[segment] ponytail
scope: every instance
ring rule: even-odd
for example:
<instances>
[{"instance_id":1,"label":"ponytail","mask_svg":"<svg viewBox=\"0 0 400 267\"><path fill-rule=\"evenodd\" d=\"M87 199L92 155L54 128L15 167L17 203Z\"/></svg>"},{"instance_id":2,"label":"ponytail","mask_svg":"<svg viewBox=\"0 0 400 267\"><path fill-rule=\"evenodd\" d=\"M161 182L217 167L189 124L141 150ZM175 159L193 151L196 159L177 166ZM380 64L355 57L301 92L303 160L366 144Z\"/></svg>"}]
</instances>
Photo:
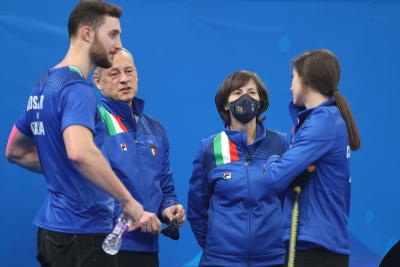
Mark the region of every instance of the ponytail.
<instances>
[{"instance_id":1,"label":"ponytail","mask_svg":"<svg viewBox=\"0 0 400 267\"><path fill-rule=\"evenodd\" d=\"M349 138L350 148L354 151L360 148L361 144L360 135L359 137L359 132L352 114L350 107L342 94L337 90L335 90L333 94L336 104L346 124L348 134Z\"/></svg>"}]
</instances>

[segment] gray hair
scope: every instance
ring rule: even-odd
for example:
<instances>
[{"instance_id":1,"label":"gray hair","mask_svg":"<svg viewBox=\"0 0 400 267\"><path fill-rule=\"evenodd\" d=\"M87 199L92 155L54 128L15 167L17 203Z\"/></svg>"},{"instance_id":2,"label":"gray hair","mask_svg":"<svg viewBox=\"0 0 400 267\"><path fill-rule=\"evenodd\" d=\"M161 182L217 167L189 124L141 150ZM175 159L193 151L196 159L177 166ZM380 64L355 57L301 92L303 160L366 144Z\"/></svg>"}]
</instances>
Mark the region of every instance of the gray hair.
<instances>
[{"instance_id":1,"label":"gray hair","mask_svg":"<svg viewBox=\"0 0 400 267\"><path fill-rule=\"evenodd\" d=\"M101 78L101 72L102 68L98 66L96 66L93 72L93 76L97 76L95 77ZM134 61L133 56L129 50L125 48L121 48L121 52L123 52L127 53L130 57L132 61L133 65L134 63Z\"/></svg>"}]
</instances>

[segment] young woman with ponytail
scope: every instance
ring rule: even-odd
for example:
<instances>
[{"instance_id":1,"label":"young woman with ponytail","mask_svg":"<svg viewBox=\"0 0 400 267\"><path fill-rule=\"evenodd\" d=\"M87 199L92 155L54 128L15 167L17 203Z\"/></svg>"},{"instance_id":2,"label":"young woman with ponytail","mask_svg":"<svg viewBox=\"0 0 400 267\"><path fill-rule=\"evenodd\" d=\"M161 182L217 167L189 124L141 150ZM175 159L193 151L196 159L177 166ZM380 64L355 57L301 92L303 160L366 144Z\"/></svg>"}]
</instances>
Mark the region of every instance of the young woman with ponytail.
<instances>
[{"instance_id":1,"label":"young woman with ponytail","mask_svg":"<svg viewBox=\"0 0 400 267\"><path fill-rule=\"evenodd\" d=\"M278 192L287 192L284 201L284 231L283 238L287 247L290 238L291 216L293 201L292 186L298 182L296 178L310 166L315 166L315 171L309 175L308 179L302 181L302 190L300 195L296 250L294 266L298 267L331 266L343 267L349 264L349 249L347 228L350 205L350 199L351 179L349 167L350 152L359 148L361 143L358 131L349 106L338 88L340 76L340 68L338 60L333 53L325 49L320 49L306 52L293 60L292 65L293 76L291 89L293 96L293 100L288 107L294 123L290 148L281 156L275 155L268 160L266 166L266 178L269 187Z\"/></svg>"}]
</instances>

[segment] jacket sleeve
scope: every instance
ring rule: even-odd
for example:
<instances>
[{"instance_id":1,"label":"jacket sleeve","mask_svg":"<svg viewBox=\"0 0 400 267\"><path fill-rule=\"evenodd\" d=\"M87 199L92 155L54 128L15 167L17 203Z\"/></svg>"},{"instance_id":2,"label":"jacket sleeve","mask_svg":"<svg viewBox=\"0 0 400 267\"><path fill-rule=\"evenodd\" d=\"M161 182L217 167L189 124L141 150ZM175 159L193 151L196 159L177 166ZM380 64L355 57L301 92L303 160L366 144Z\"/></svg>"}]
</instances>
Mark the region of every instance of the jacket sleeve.
<instances>
[{"instance_id":1,"label":"jacket sleeve","mask_svg":"<svg viewBox=\"0 0 400 267\"><path fill-rule=\"evenodd\" d=\"M300 130L296 139L291 146L282 156L274 155L267 160L266 169L267 173L266 175L268 184L274 191L281 192L288 188L291 182L311 164L313 164L330 150L335 140L336 135L333 120L330 114L323 110L315 110L311 117L305 121Z\"/></svg>"},{"instance_id":2,"label":"jacket sleeve","mask_svg":"<svg viewBox=\"0 0 400 267\"><path fill-rule=\"evenodd\" d=\"M208 211L210 199L210 194L208 188L207 178L205 174L204 163L204 140L200 149L197 156L193 162L193 170L192 175L189 182L188 203L188 219L190 223L193 233L197 241L201 248L204 248L206 241L207 232L208 224Z\"/></svg>"},{"instance_id":3,"label":"jacket sleeve","mask_svg":"<svg viewBox=\"0 0 400 267\"><path fill-rule=\"evenodd\" d=\"M170 167L169 156L169 143L167 138L166 135L163 139L164 150L163 159L163 164L162 171L160 174L160 185L162 192L163 196L161 206L159 210L159 214L161 215L164 209L173 205L178 204L177 197L175 191L174 184L172 176L172 172Z\"/></svg>"},{"instance_id":4,"label":"jacket sleeve","mask_svg":"<svg viewBox=\"0 0 400 267\"><path fill-rule=\"evenodd\" d=\"M283 146L283 152L286 152L289 148L289 143L288 138L286 134L281 134L280 136Z\"/></svg>"},{"instance_id":5,"label":"jacket sleeve","mask_svg":"<svg viewBox=\"0 0 400 267\"><path fill-rule=\"evenodd\" d=\"M280 155L278 156L281 157L289 148L289 143L287 134L283 133L279 133L280 143L281 141L282 147L282 151ZM282 209L283 207L284 199L286 195L286 191L289 189L287 189L280 192L276 192L281 204Z\"/></svg>"}]
</instances>

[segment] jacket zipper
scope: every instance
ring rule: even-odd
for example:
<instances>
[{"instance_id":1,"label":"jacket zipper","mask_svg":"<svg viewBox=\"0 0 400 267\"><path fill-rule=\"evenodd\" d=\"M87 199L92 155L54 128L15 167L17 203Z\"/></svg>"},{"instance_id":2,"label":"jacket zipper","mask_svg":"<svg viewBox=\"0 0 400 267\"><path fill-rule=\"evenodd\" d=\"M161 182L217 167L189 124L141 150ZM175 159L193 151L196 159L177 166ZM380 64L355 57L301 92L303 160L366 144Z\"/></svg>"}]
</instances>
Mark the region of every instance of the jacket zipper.
<instances>
[{"instance_id":1,"label":"jacket zipper","mask_svg":"<svg viewBox=\"0 0 400 267\"><path fill-rule=\"evenodd\" d=\"M249 250L250 230L250 224L251 219L249 207L247 207L248 222L246 223L248 223L247 227L248 225L247 244L246 254L247 258L247 265L250 266ZM248 162L246 158L245 163L246 172L247 182L247 186L248 196L247 201L249 201L250 197L250 188L249 173L248 168L249 160Z\"/></svg>"},{"instance_id":2,"label":"jacket zipper","mask_svg":"<svg viewBox=\"0 0 400 267\"><path fill-rule=\"evenodd\" d=\"M147 192L148 190L148 186L146 180L143 176L143 170L141 162L140 151L139 146L140 148L140 143L138 140L138 136L137 132L138 128L138 125L136 125L136 129L135 133L134 140L133 140L137 149L137 157L139 164L137 164L141 167L139 167L140 175L142 179L144 185L145 191L143 192ZM145 203L141 203L144 209L148 202L149 204L148 198L148 194L145 194ZM146 208L145 211L147 211Z\"/></svg>"}]
</instances>

